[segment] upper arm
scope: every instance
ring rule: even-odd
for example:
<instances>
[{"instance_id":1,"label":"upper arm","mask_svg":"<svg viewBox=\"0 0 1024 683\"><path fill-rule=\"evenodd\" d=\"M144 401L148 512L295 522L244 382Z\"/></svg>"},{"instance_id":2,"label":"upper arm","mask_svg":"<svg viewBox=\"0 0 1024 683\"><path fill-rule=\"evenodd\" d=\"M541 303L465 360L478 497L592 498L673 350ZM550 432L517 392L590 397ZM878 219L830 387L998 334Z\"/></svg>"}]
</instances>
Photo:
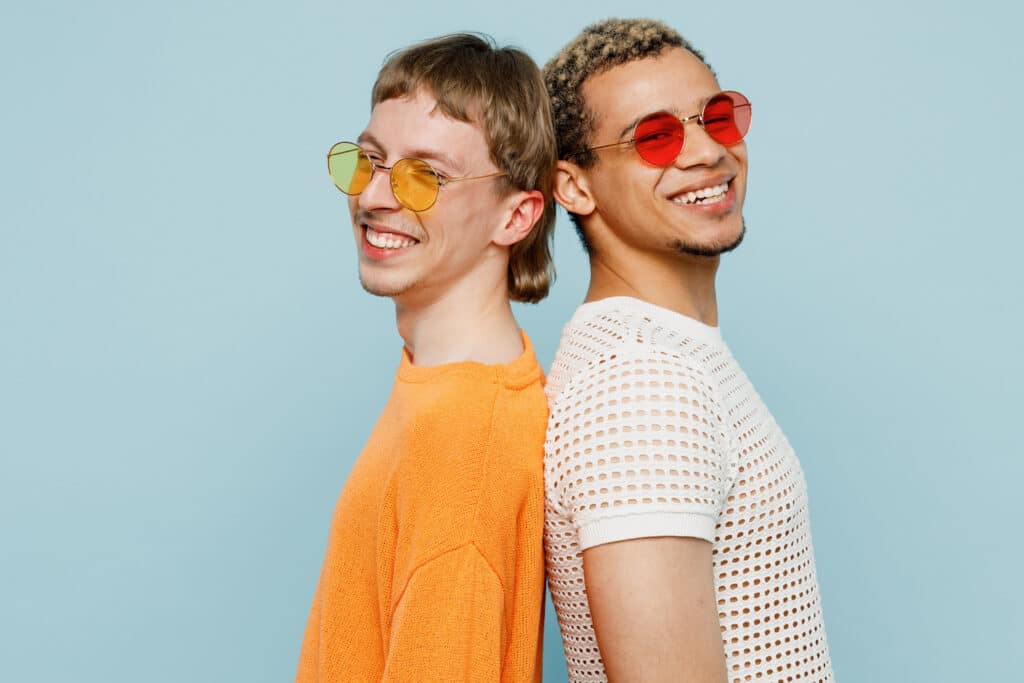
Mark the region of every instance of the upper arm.
<instances>
[{"instance_id":1,"label":"upper arm","mask_svg":"<svg viewBox=\"0 0 1024 683\"><path fill-rule=\"evenodd\" d=\"M414 571L394 606L383 681L437 680L499 680L506 636L503 586L497 576L473 544L468 544L428 561Z\"/></svg>"},{"instance_id":2,"label":"upper arm","mask_svg":"<svg viewBox=\"0 0 1024 683\"><path fill-rule=\"evenodd\" d=\"M600 545L583 551L584 573L589 605L603 664L610 682L617 683L625 681L675 681L720 683L726 680L725 658L714 591L711 543L697 538L659 537L635 539Z\"/></svg>"},{"instance_id":3,"label":"upper arm","mask_svg":"<svg viewBox=\"0 0 1024 683\"><path fill-rule=\"evenodd\" d=\"M321 602L322 580L317 585L300 650L299 663L295 679L296 683L306 683L317 680L320 666L319 662L321 626Z\"/></svg>"},{"instance_id":4,"label":"upper arm","mask_svg":"<svg viewBox=\"0 0 1024 683\"><path fill-rule=\"evenodd\" d=\"M640 349L608 359L565 389L553 407L547 447L548 475L554 498L577 531L590 610L604 666L611 681L725 681L725 658L716 602L711 544L732 477L732 464L721 407L700 368L686 358Z\"/></svg>"}]
</instances>

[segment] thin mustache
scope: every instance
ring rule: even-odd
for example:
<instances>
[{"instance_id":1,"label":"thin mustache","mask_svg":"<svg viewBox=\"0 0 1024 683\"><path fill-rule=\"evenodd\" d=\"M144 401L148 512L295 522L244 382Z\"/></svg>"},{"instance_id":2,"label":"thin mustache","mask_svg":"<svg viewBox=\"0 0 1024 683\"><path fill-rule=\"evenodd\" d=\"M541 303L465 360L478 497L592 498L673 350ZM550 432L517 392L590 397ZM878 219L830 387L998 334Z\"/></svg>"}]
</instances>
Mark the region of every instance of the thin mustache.
<instances>
[{"instance_id":1,"label":"thin mustache","mask_svg":"<svg viewBox=\"0 0 1024 683\"><path fill-rule=\"evenodd\" d=\"M373 222L383 224L384 222L379 215L371 211L366 210L359 208L354 215L354 222L358 224Z\"/></svg>"},{"instance_id":2,"label":"thin mustache","mask_svg":"<svg viewBox=\"0 0 1024 683\"><path fill-rule=\"evenodd\" d=\"M384 220L380 214L364 209L358 209L354 215L354 222L356 225L369 224L374 224L382 227L389 228L396 232L413 238L418 240L422 239L416 232L394 226L389 225L388 221Z\"/></svg>"}]
</instances>

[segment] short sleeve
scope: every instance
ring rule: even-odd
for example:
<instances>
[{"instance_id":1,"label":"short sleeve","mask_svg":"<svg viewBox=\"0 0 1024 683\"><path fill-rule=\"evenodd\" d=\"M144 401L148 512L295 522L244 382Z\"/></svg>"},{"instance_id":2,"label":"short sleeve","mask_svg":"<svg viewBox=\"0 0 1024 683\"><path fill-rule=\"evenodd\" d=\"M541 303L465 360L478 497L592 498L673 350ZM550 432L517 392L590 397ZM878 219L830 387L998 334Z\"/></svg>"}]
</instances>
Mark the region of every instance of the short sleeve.
<instances>
[{"instance_id":1,"label":"short sleeve","mask_svg":"<svg viewBox=\"0 0 1024 683\"><path fill-rule=\"evenodd\" d=\"M731 478L721 411L703 375L687 357L645 349L636 353L613 355L573 378L553 401L546 443L546 477L558 504L578 530L581 549L626 539L659 536L698 537L711 542Z\"/></svg>"}]
</instances>

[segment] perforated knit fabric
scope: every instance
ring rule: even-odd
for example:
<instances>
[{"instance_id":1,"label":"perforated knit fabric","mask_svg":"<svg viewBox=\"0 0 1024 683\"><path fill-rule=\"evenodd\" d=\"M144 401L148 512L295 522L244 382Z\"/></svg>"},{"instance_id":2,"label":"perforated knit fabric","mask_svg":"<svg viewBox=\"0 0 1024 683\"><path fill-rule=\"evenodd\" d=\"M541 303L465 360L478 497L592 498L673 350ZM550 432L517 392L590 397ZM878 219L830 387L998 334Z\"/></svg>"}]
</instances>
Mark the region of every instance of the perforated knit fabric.
<instances>
[{"instance_id":1,"label":"perforated knit fabric","mask_svg":"<svg viewBox=\"0 0 1024 683\"><path fill-rule=\"evenodd\" d=\"M545 455L546 502L545 545L549 586L561 629L570 681L606 681L585 591L582 550L601 544L640 537L669 536L697 537L711 541L719 618L730 683L765 681L832 682L833 674L826 640L811 541L805 479L792 447L722 340L719 329L639 300L618 296L581 306L565 329L546 386L550 412Z\"/></svg>"}]
</instances>

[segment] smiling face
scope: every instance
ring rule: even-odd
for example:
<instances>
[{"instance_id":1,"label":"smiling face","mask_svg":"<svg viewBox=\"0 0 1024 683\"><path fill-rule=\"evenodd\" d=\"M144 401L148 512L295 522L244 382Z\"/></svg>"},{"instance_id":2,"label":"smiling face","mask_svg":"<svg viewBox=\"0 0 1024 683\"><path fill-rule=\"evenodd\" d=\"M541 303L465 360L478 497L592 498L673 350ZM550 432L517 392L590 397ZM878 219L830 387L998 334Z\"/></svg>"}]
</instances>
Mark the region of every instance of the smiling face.
<instances>
[{"instance_id":1,"label":"smiling face","mask_svg":"<svg viewBox=\"0 0 1024 683\"><path fill-rule=\"evenodd\" d=\"M432 208L418 213L403 207L393 195L387 171L378 170L362 193L348 199L359 256L359 277L364 289L374 294L396 298L443 293L447 288L483 270L506 267L508 254L492 241L498 228L509 219L508 197L501 197L496 187L497 178L454 182L441 188ZM402 158L417 158L427 162L444 178L460 178L500 172L490 158L486 139L481 127L443 115L432 95L420 88L412 96L383 100L374 107L369 123L358 142L375 164L389 167Z\"/></svg>"},{"instance_id":2,"label":"smiling face","mask_svg":"<svg viewBox=\"0 0 1024 683\"><path fill-rule=\"evenodd\" d=\"M644 162L630 144L599 150L596 164L580 171L593 203L593 211L582 217L591 245L601 253L609 250L654 253L666 255L716 256L737 246L744 234L742 211L747 172L747 152L744 142L726 147L712 139L695 120L685 123L685 141L682 152L667 169ZM710 97L721 90L710 69L686 49L669 48L657 56L628 62L589 78L581 88L587 109L596 117L589 143L594 146L629 140L636 122L650 114L664 110L684 119L699 113Z\"/></svg>"}]
</instances>

